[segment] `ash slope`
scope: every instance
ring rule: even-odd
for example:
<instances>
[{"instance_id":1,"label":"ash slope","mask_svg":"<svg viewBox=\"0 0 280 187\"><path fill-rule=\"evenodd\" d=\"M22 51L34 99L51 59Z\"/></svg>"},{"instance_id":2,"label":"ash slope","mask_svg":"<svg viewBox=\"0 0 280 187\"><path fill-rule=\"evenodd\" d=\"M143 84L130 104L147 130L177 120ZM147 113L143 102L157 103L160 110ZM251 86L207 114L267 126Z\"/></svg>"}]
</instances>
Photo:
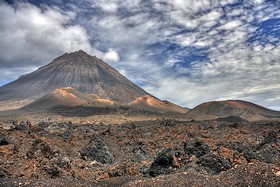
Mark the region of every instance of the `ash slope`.
<instances>
[{"instance_id":1,"label":"ash slope","mask_svg":"<svg viewBox=\"0 0 280 187\"><path fill-rule=\"evenodd\" d=\"M22 108L24 110L31 111L44 110L48 110L61 107L71 107L87 105L88 106L103 107L107 107L112 106L117 104L111 100L99 98L95 96L86 94L84 94L70 87L68 87L66 88L57 89L27 105Z\"/></svg>"},{"instance_id":2,"label":"ash slope","mask_svg":"<svg viewBox=\"0 0 280 187\"><path fill-rule=\"evenodd\" d=\"M146 96L142 96L133 101L128 104L129 107L131 107L148 111L155 112L153 111L170 112L185 113L189 111L189 110L186 109L168 101L162 101L156 98L152 97L148 95L144 95Z\"/></svg>"},{"instance_id":3,"label":"ash slope","mask_svg":"<svg viewBox=\"0 0 280 187\"><path fill-rule=\"evenodd\" d=\"M203 103L197 106L193 109L188 112L187 116L192 118L201 120L208 119L212 119L231 116L236 116L240 117L249 121L265 120L272 119L280 119L280 112L278 111L274 111L258 105L249 102L238 100L228 100L224 101L214 101Z\"/></svg>"},{"instance_id":4,"label":"ash slope","mask_svg":"<svg viewBox=\"0 0 280 187\"><path fill-rule=\"evenodd\" d=\"M100 108L106 108L110 107L111 109L115 108L116 111L121 106L114 102L110 100L101 98L99 96L92 94L85 94L78 91L70 87L63 88L57 89L25 106L20 109L27 111L48 111L54 109L61 109L65 112L66 110L71 109L67 112L74 110L75 112L75 107L85 107L84 110L93 110L94 107ZM128 104L122 107L127 107L133 109L150 112L161 113L186 113L188 110L172 103L167 101L162 101L151 96L146 95L140 97Z\"/></svg>"},{"instance_id":5,"label":"ash slope","mask_svg":"<svg viewBox=\"0 0 280 187\"><path fill-rule=\"evenodd\" d=\"M101 60L80 50L76 52L67 54L67 53L53 60L50 64L46 65L31 73L22 76L15 81L1 87L0 88L0 101L12 100L20 100L32 97L39 97L47 94L56 89L66 87L71 87L78 91L85 93L95 94L103 98L112 100L121 103L127 103L143 95L151 95L144 90L130 81L115 69Z\"/></svg>"}]
</instances>

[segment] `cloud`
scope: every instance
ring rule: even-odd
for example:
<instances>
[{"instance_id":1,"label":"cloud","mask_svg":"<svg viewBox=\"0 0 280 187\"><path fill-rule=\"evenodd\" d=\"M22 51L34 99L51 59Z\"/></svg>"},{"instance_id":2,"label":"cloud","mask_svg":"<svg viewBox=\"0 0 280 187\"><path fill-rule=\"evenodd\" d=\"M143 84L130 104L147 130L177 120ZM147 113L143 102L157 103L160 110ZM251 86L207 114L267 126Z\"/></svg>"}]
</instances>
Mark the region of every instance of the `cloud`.
<instances>
[{"instance_id":1,"label":"cloud","mask_svg":"<svg viewBox=\"0 0 280 187\"><path fill-rule=\"evenodd\" d=\"M120 60L120 58L117 52L118 51L114 51L116 50L111 48L104 54L104 59L105 61L109 61L116 62Z\"/></svg>"},{"instance_id":2,"label":"cloud","mask_svg":"<svg viewBox=\"0 0 280 187\"><path fill-rule=\"evenodd\" d=\"M118 61L119 57L117 53L114 49L108 49L107 52L103 52L92 47L90 43L90 36L85 28L78 24L73 24L73 22L76 17L76 13L72 11L66 11L54 6L51 7L46 5L40 8L28 3L17 3L12 6L2 2L0 5L0 35L1 39L0 46L0 66L1 72L4 72L0 78L6 82L10 80L15 79L22 73L26 73L34 70L34 67L38 67L44 65L63 53L83 50L91 54L110 61Z\"/></svg>"},{"instance_id":3,"label":"cloud","mask_svg":"<svg viewBox=\"0 0 280 187\"><path fill-rule=\"evenodd\" d=\"M236 28L242 25L243 25L242 21L238 20L233 20L231 21L226 23L217 29L226 30L231 30Z\"/></svg>"},{"instance_id":4,"label":"cloud","mask_svg":"<svg viewBox=\"0 0 280 187\"><path fill-rule=\"evenodd\" d=\"M41 65L52 58L65 52L73 51L81 49L91 52L91 47L89 43L89 38L85 29L78 25L67 25L75 15L70 12L60 12L60 10L47 7L42 10L39 8L26 3L17 4L15 8L2 2L0 9L0 15L2 19L0 21L1 28L0 33L1 38L0 49L1 67L6 66L7 67L32 65L34 64Z\"/></svg>"},{"instance_id":5,"label":"cloud","mask_svg":"<svg viewBox=\"0 0 280 187\"><path fill-rule=\"evenodd\" d=\"M5 66L7 72L12 71L7 67L30 67L35 64L38 66L65 52L82 49L108 62L135 82L159 98L171 100L184 106L192 107L205 101L224 99L243 99L273 108L280 106L280 102L278 94L280 90L278 77L280 77L279 54L280 39L279 25L277 21L280 17L279 1L251 0L247 1L233 0L199 0L195 1L167 0L132 1L128 0L88 0L79 2L71 1L66 6L49 4L38 7L33 5L20 3L15 7L5 4L0 4L0 35L3 40L0 44L0 57L2 70ZM15 77L15 74L7 74L7 77ZM16 70L21 73L28 70ZM0 81L5 79L1 76Z\"/></svg>"},{"instance_id":6,"label":"cloud","mask_svg":"<svg viewBox=\"0 0 280 187\"><path fill-rule=\"evenodd\" d=\"M16 79L20 76L26 74L27 72L31 72L36 70L38 68L35 66L29 66L27 67L15 67L11 69L10 67L4 68L6 67L2 68L1 69L0 80L1 80L0 84L5 84L11 81L11 76L14 79Z\"/></svg>"}]
</instances>

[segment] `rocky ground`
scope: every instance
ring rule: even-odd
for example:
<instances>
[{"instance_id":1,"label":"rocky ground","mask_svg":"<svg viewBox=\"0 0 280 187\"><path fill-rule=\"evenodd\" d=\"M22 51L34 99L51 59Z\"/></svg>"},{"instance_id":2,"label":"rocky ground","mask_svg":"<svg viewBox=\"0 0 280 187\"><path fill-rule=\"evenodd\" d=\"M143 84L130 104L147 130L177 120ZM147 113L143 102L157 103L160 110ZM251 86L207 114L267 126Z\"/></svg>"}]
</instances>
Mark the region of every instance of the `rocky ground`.
<instances>
[{"instance_id":1,"label":"rocky ground","mask_svg":"<svg viewBox=\"0 0 280 187\"><path fill-rule=\"evenodd\" d=\"M40 121L16 120L5 121L5 125L0 125L0 186L280 186L280 122L235 122L213 121L189 121L160 118L156 120L140 121L132 121L117 123L91 123L87 122L44 120Z\"/></svg>"}]
</instances>

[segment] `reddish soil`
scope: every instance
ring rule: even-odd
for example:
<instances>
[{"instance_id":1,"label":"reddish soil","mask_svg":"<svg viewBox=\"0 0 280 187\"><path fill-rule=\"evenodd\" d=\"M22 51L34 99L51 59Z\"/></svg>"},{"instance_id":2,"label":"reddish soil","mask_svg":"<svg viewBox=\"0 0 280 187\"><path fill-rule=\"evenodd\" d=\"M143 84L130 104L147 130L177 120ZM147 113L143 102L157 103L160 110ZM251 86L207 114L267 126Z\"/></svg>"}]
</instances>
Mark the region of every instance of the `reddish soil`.
<instances>
[{"instance_id":1,"label":"reddish soil","mask_svg":"<svg viewBox=\"0 0 280 187\"><path fill-rule=\"evenodd\" d=\"M0 165L1 186L8 186L146 186L280 186L280 122L244 122L234 123L214 121L196 121L168 120L158 119L160 120L131 122L119 124L106 124L102 123L86 124L54 121L50 122L25 122L15 121L11 129L1 130L0 143L0 154L1 158ZM161 152L167 148L171 148L169 152ZM152 171L158 173L153 178Z\"/></svg>"}]
</instances>

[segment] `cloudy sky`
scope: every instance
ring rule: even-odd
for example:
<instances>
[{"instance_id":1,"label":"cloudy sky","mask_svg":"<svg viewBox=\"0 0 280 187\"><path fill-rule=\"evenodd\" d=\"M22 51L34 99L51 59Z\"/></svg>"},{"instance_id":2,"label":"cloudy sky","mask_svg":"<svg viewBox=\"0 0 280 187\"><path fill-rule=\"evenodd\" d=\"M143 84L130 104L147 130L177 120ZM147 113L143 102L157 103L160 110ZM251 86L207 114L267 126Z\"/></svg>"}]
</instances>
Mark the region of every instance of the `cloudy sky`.
<instances>
[{"instance_id":1,"label":"cloudy sky","mask_svg":"<svg viewBox=\"0 0 280 187\"><path fill-rule=\"evenodd\" d=\"M67 0L58 0L42 1L38 0L20 1L13 0L5 1L0 1L0 85L13 81L21 75L35 70L39 67L46 64L66 52L76 51L81 49L102 59L117 69L131 80L159 98L170 100L185 107L193 107L203 102L211 100L239 99L253 102L273 109L280 110L280 0L136 0L85 0L81 1Z\"/></svg>"}]
</instances>

